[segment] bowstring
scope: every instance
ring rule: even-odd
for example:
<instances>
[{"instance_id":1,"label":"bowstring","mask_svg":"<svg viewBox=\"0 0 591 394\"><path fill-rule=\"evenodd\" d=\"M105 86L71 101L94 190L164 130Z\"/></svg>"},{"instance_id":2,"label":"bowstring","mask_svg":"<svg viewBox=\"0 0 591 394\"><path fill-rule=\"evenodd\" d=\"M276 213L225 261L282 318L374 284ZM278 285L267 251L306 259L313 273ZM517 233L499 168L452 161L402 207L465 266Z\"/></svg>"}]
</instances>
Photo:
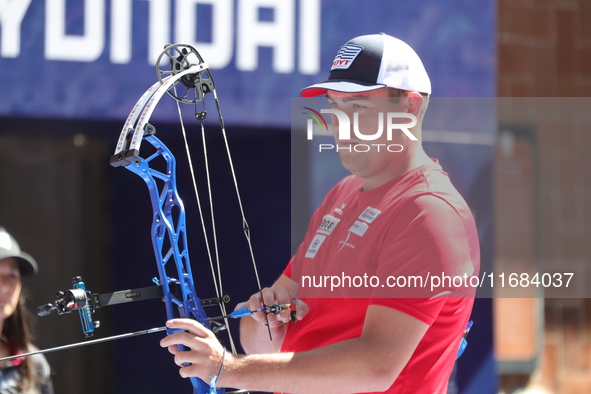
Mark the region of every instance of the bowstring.
<instances>
[{"instance_id":1,"label":"bowstring","mask_svg":"<svg viewBox=\"0 0 591 394\"><path fill-rule=\"evenodd\" d=\"M262 292L262 288L250 236L250 228L246 219L243 207L241 196L238 185L235 171L225 128L225 123L222 116L220 104L215 87L212 91L218 115L223 138L225 146L235 190L242 218L243 226L243 230L247 243L257 283L263 306L265 306ZM267 312L265 315L272 350L274 351L274 346L271 333L271 329L268 318Z\"/></svg>"},{"instance_id":2,"label":"bowstring","mask_svg":"<svg viewBox=\"0 0 591 394\"><path fill-rule=\"evenodd\" d=\"M198 207L208 258L213 279L216 296L220 301L219 304L223 315L227 315L225 304L222 300L223 291L222 280L222 275L220 267L215 219L213 208L209 167L207 153L205 138L204 124L201 120L201 127L207 184L208 194L211 212L212 232L217 270L217 275L215 269L210 245L199 193L191 154L190 151L186 130L183 119L179 101L175 99L179 117L192 181L195 195L197 201ZM227 317L224 320L228 334L232 353L236 354L237 352ZM176 96L176 84L174 90Z\"/></svg>"},{"instance_id":3,"label":"bowstring","mask_svg":"<svg viewBox=\"0 0 591 394\"><path fill-rule=\"evenodd\" d=\"M243 230L246 238L255 275L257 282L258 288L261 289L261 284L253 249L250 236L250 229L245 216L241 196L238 185L237 180L229 145L226 132L225 125L222 115L219 101L216 90L213 88L213 95L217 110L225 146L235 190L243 222Z\"/></svg>"}]
</instances>

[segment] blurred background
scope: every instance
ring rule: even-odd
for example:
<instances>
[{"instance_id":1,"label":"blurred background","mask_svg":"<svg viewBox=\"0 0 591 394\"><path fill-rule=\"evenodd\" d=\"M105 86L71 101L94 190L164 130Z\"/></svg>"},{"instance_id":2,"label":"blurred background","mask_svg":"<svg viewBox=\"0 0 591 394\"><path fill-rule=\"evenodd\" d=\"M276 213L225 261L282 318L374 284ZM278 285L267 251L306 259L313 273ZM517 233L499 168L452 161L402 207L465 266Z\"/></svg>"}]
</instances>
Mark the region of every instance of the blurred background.
<instances>
[{"instance_id":1,"label":"blurred background","mask_svg":"<svg viewBox=\"0 0 591 394\"><path fill-rule=\"evenodd\" d=\"M157 274L150 240L151 207L144 183L128 171L108 166L124 121L141 94L156 81L155 63L165 43L186 43L195 46L212 68L262 284L269 285L281 274L321 194L334 182L310 151L293 149L303 142L291 140L292 100L303 87L325 79L334 54L351 37L384 31L409 43L420 55L432 80L434 101L425 118L425 149L438 158L475 213L482 247L482 269L491 272L573 272L577 291L555 294L539 290L509 298L502 293L476 299L468 348L458 363L450 385L450 393L591 393L591 304L587 288L591 258L591 172L585 169L586 148L591 145L591 24L591 2L584 0L423 0L408 2L380 0L24 0L0 1L0 222L40 264L40 275L24 280L30 309L54 300L56 291L71 288L71 278L80 274L91 292L100 293L149 286ZM153 335L49 354L57 393L190 392L190 383L180 378L168 352L159 348L160 335ZM231 308L257 290L228 163L212 100L208 97L206 126L224 289L233 296ZM164 96L151 119L159 136L178 158L179 191L185 202L192 265L199 295L206 299L214 294L174 99ZM102 308L93 316L103 324L95 333L96 338L163 325L165 314L160 301L152 301ZM46 348L84 340L77 315L33 318L36 346ZM195 109L187 105L186 125L200 190L206 188L200 128L190 115Z\"/></svg>"}]
</instances>

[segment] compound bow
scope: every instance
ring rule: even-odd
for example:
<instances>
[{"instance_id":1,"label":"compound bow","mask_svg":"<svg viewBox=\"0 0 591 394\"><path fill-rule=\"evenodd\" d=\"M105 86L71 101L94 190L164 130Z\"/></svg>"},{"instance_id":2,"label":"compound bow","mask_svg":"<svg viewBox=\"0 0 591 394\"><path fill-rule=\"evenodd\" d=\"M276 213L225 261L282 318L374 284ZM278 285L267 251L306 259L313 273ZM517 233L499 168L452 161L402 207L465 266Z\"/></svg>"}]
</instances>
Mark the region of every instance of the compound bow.
<instances>
[{"instance_id":1,"label":"compound bow","mask_svg":"<svg viewBox=\"0 0 591 394\"><path fill-rule=\"evenodd\" d=\"M204 103L205 94L212 93L215 102L242 218L243 227L260 292L261 287L250 239L250 231L244 213L214 82L207 65L199 53L190 45L176 44L167 46L158 59L156 66L158 80L138 100L126 120L110 163L113 167L124 167L142 178L148 187L153 210L151 235L159 276L153 279L157 286L126 290L105 294L90 293L80 277L73 278L73 288L65 292L58 292L56 301L39 307L38 314L43 316L55 311L60 315L78 310L85 338L92 337L95 329L99 327L99 322L91 319L95 310L104 306L156 298L161 298L165 304L167 320L178 317L195 319L215 332L228 328L227 317L238 318L259 311L278 314L290 309L293 321L296 313L290 305L264 305L260 310L252 311L243 308L228 315L224 307L231 299L222 290L211 190L204 129L205 109L194 114L201 125L213 235L217 275L208 240L205 223L180 108L180 103L193 104ZM184 206L177 190L176 175L176 160L172 153L155 135L155 128L148 121L159 101L166 93L176 100L196 195L209 258L215 285L216 298L201 299L197 296L189 257ZM26 354L62 350L67 348L161 331L165 328L147 330L79 343ZM191 378L194 394L216 392L208 384L197 378ZM207 318L203 306L220 305L222 316ZM140 146L144 140L157 150L146 158L140 157ZM164 168L157 169L155 164L163 160ZM230 341L233 353L235 349L230 332ZM167 63L168 69L162 69L163 62ZM175 270L174 276L168 273ZM167 329L169 335L173 330ZM222 319L225 323L216 321Z\"/></svg>"}]
</instances>

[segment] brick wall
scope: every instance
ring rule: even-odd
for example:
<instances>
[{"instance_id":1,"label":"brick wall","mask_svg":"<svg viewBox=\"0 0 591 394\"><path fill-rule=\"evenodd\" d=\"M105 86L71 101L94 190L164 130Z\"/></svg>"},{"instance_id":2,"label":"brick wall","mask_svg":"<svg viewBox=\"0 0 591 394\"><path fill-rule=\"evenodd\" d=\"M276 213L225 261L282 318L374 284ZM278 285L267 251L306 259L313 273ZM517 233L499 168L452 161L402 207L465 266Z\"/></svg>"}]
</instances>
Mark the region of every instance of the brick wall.
<instances>
[{"instance_id":1,"label":"brick wall","mask_svg":"<svg viewBox=\"0 0 591 394\"><path fill-rule=\"evenodd\" d=\"M498 0L498 80L499 96L527 97L591 97L591 22L591 2L587 0Z\"/></svg>"},{"instance_id":2,"label":"brick wall","mask_svg":"<svg viewBox=\"0 0 591 394\"><path fill-rule=\"evenodd\" d=\"M509 97L500 101L499 114L501 122L527 123L535 128L538 148L539 190L539 250L542 266L552 266L564 269L577 269L579 277L588 283L591 276L591 172L587 163L588 151L591 147L591 99L523 99L550 97L591 97L591 0L498 0L498 97ZM513 392L517 386L530 387L536 386L557 394L591 393L591 300L587 298L544 299L542 334L540 338L540 360L536 370L528 376L513 376L506 372L500 381L505 393Z\"/></svg>"}]
</instances>

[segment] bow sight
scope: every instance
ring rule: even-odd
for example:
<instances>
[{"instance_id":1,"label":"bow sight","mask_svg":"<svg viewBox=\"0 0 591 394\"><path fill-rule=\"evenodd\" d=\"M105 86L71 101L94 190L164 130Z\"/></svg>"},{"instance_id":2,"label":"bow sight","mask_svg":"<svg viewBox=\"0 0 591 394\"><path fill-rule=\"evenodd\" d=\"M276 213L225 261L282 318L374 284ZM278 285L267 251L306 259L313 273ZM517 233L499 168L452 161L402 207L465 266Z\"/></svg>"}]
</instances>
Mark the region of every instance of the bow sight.
<instances>
[{"instance_id":1,"label":"bow sight","mask_svg":"<svg viewBox=\"0 0 591 394\"><path fill-rule=\"evenodd\" d=\"M55 310L58 315L67 314L78 310L83 332L86 338L92 337L95 329L100 327L100 321L92 321L92 314L98 309L105 306L154 299L163 299L163 293L161 285L147 287L134 289L123 290L104 294L92 293L86 289L85 284L80 276L72 278L73 289L65 291L58 291L56 295L56 301L38 307L37 314L40 316L46 316ZM231 297L226 293L220 298L201 299L201 306L205 307L220 304L227 304L231 301ZM174 281L170 283L170 292L178 297L180 290ZM211 321L215 326L211 328L215 332L225 329L224 325L220 323Z\"/></svg>"}]
</instances>

